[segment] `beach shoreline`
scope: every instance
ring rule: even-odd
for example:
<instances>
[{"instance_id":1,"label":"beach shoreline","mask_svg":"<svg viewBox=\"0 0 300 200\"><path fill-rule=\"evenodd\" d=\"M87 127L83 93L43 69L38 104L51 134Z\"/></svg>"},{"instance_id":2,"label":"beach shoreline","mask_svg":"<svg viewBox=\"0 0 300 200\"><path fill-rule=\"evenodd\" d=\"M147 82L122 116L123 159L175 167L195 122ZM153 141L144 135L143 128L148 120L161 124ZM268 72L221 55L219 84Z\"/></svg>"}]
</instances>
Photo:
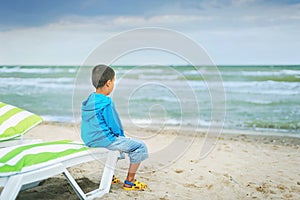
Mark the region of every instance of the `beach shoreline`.
<instances>
[{"instance_id":1,"label":"beach shoreline","mask_svg":"<svg viewBox=\"0 0 300 200\"><path fill-rule=\"evenodd\" d=\"M300 148L300 139L296 138L280 136L264 136L241 134L222 134L209 154L202 159L199 155L200 149L206 139L204 134L193 135L187 134L179 139L186 140L188 145L184 153L170 162L154 159L156 153L163 153L164 149L174 138L179 137L175 130L170 129L157 132L153 130L132 128L128 130L146 134L155 136L145 140L150 153L149 161L143 162L137 177L139 180L147 182L149 188L142 192L134 192L122 191L122 184L113 185L109 194L105 195L103 199L121 199L125 198L148 199L241 199L249 198L264 199L300 199L300 175L298 167L300 160L299 152ZM43 181L38 187L19 193L18 199L77 199L76 195L66 181L63 176L59 175ZM54 123L45 122L26 133L25 138L36 138L48 141L65 139L80 140L80 136L74 124ZM80 185L87 191L95 189L98 185L104 163L94 162L79 165L71 168L71 172L76 178ZM115 173L122 181L125 177L129 158L119 161Z\"/></svg>"},{"instance_id":2,"label":"beach shoreline","mask_svg":"<svg viewBox=\"0 0 300 200\"><path fill-rule=\"evenodd\" d=\"M242 129L236 128L237 129L227 128L221 128L220 131L220 135L233 135L231 136L240 135L244 135L262 137L260 136L273 137L277 137L300 138L300 134L295 133L282 132L278 131L266 129L260 130L245 129L247 128ZM194 134L195 131L199 134L206 134L208 131L209 127L197 127L186 125L167 125L163 126L155 124L147 125L146 123L145 125L141 124L133 128L131 126L127 126L125 122L124 126L124 130L134 130L134 131L138 129L143 130L147 130L151 129L153 130L162 129L164 128L168 130L183 130L186 132L182 133ZM70 122L48 121L43 121L41 125L51 125L65 127L75 127L75 129L79 129L80 128L80 124L78 123ZM151 126L151 128L148 127Z\"/></svg>"}]
</instances>

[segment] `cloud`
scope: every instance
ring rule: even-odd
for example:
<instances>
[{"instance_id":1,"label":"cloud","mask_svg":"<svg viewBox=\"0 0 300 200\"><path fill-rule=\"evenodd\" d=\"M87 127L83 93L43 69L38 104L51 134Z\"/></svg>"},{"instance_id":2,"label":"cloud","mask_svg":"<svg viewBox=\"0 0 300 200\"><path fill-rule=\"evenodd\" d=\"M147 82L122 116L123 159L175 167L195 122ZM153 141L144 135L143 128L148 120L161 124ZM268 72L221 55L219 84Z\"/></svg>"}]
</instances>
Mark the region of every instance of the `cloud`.
<instances>
[{"instance_id":1,"label":"cloud","mask_svg":"<svg viewBox=\"0 0 300 200\"><path fill-rule=\"evenodd\" d=\"M86 27L96 28L102 30L108 30L115 31L115 30L119 31L120 29L127 28L151 26L172 26L172 25L176 26L189 25L202 22L207 22L212 20L212 16L190 15L168 15L157 15L148 17L142 16L104 16L88 17L76 16L74 15L65 17L59 21L55 23L49 24L48 27L59 29L69 29L73 30L74 28L79 29Z\"/></svg>"},{"instance_id":2,"label":"cloud","mask_svg":"<svg viewBox=\"0 0 300 200\"><path fill-rule=\"evenodd\" d=\"M137 16L108 16L86 17L72 15L62 18L57 22L42 26L34 27L21 27L10 30L0 32L0 41L1 45L0 50L0 64L58 64L75 64L80 65L91 51L102 42L112 36L122 31L138 27L153 26L169 27L190 24L200 21L211 20L207 17L178 15L165 15L149 17Z\"/></svg>"},{"instance_id":3,"label":"cloud","mask_svg":"<svg viewBox=\"0 0 300 200\"><path fill-rule=\"evenodd\" d=\"M287 0L285 4L275 3L270 5L258 0L248 0L220 1L206 1L175 1L171 4L165 4L159 7L153 4L151 8L157 8L156 10L148 9L143 5L141 11L130 14L130 9L126 7L123 15L115 13L96 15L85 15L81 13L64 14L55 20L36 26L20 26L0 31L0 64L76 64L80 65L90 52L103 41L118 33L134 28L147 27L160 27L173 29L187 35L199 43L204 45L217 63L239 63L246 62L268 63L285 62L300 63L299 56L295 55L300 47L299 37L300 33L300 4ZM83 10L90 7L94 4L90 0ZM106 5L107 9L113 5ZM147 14L140 14L143 10Z\"/></svg>"}]
</instances>

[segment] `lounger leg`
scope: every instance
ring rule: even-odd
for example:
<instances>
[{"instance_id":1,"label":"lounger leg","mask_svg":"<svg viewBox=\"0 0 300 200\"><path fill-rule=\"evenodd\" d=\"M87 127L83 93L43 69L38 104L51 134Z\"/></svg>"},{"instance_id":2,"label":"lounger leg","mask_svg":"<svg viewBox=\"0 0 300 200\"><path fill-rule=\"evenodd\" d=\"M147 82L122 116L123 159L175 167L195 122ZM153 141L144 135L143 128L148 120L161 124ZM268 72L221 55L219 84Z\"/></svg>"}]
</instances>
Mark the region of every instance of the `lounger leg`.
<instances>
[{"instance_id":1,"label":"lounger leg","mask_svg":"<svg viewBox=\"0 0 300 200\"><path fill-rule=\"evenodd\" d=\"M101 180L99 188L86 194L87 198L88 199L101 198L104 194L109 193L110 188L114 171L118 158L118 156L121 154L117 151L109 151L107 157Z\"/></svg>"},{"instance_id":2,"label":"lounger leg","mask_svg":"<svg viewBox=\"0 0 300 200\"><path fill-rule=\"evenodd\" d=\"M12 200L16 199L17 196L22 186L22 182L23 176L19 175L20 176L16 175L17 176L11 176L7 182L2 192L1 193L0 200Z\"/></svg>"},{"instance_id":3,"label":"lounger leg","mask_svg":"<svg viewBox=\"0 0 300 200\"><path fill-rule=\"evenodd\" d=\"M86 199L86 196L80 187L74 179L67 169L63 172L63 173L72 187L75 192L80 199L82 200Z\"/></svg>"},{"instance_id":4,"label":"lounger leg","mask_svg":"<svg viewBox=\"0 0 300 200\"><path fill-rule=\"evenodd\" d=\"M21 187L21 191L26 190L39 186L39 185L41 181L37 181L29 184L24 185Z\"/></svg>"},{"instance_id":5,"label":"lounger leg","mask_svg":"<svg viewBox=\"0 0 300 200\"><path fill-rule=\"evenodd\" d=\"M92 191L87 194L85 194L74 179L70 173L66 170L62 173L64 174L76 193L80 199L93 199L97 197L101 197L105 194L109 192L115 167L118 159L119 153L118 151L112 151L108 152L107 158L104 169L99 189Z\"/></svg>"},{"instance_id":6,"label":"lounger leg","mask_svg":"<svg viewBox=\"0 0 300 200\"><path fill-rule=\"evenodd\" d=\"M112 178L114 174L114 172L118 157L121 154L117 151L110 151L108 154L106 162L103 173L99 189L104 191L104 193L109 193L110 188L111 186Z\"/></svg>"}]
</instances>

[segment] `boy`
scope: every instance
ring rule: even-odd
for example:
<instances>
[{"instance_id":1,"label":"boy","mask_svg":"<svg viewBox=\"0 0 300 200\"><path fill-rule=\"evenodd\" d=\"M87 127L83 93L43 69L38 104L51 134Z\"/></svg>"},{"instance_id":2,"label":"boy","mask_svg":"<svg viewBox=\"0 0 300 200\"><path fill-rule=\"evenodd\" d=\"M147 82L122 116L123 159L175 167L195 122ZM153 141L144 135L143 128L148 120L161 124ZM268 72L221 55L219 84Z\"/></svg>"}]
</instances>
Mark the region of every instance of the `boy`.
<instances>
[{"instance_id":1,"label":"boy","mask_svg":"<svg viewBox=\"0 0 300 200\"><path fill-rule=\"evenodd\" d=\"M137 140L125 137L122 125L117 112L115 109L112 99L108 96L114 88L115 74L114 70L108 66L104 65L96 65L92 71L92 81L93 85L96 89L82 104L82 115L81 136L85 144L90 147L103 147L112 150L116 150L127 153L130 159L130 164L126 180L124 181L123 190L144 190L147 186L146 184L138 181L134 178L137 170L141 162L147 158L148 158L148 151L144 142Z\"/></svg>"}]
</instances>

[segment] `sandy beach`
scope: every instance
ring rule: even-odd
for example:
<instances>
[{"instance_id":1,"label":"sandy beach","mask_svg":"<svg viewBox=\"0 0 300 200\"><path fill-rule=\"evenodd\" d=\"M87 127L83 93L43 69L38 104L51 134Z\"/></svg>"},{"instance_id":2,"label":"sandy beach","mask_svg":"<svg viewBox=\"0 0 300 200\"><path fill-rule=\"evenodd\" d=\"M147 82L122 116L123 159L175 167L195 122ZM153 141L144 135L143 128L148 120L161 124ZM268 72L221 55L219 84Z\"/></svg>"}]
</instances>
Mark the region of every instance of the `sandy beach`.
<instances>
[{"instance_id":1,"label":"sandy beach","mask_svg":"<svg viewBox=\"0 0 300 200\"><path fill-rule=\"evenodd\" d=\"M122 191L122 184L113 185L109 194L105 195L102 199L158 199L162 200L173 199L296 199L300 199L300 172L299 168L300 158L300 138L273 136L267 136L249 135L240 131L235 131L241 134L221 134L213 150L204 158L200 158L199 154L201 146L205 142L205 137L202 133L193 134L186 130L184 135L171 129L158 132L148 129L130 130L130 132L155 136L144 139L149 149L150 155L160 154L176 138L186 141L188 145L184 153L169 162L167 158L157 159L150 159L141 165L140 172L136 178L147 183L149 188L145 191ZM17 199L23 200L28 199L78 199L71 187L61 174L41 182L39 186L32 189L21 192ZM26 134L26 138L38 138L48 141L64 139L80 140L79 134L74 125L66 124L51 124L43 123ZM86 192L98 186L103 166L98 160L71 168L71 172ZM128 164L128 158L119 161L115 174L122 180L125 178Z\"/></svg>"}]
</instances>

